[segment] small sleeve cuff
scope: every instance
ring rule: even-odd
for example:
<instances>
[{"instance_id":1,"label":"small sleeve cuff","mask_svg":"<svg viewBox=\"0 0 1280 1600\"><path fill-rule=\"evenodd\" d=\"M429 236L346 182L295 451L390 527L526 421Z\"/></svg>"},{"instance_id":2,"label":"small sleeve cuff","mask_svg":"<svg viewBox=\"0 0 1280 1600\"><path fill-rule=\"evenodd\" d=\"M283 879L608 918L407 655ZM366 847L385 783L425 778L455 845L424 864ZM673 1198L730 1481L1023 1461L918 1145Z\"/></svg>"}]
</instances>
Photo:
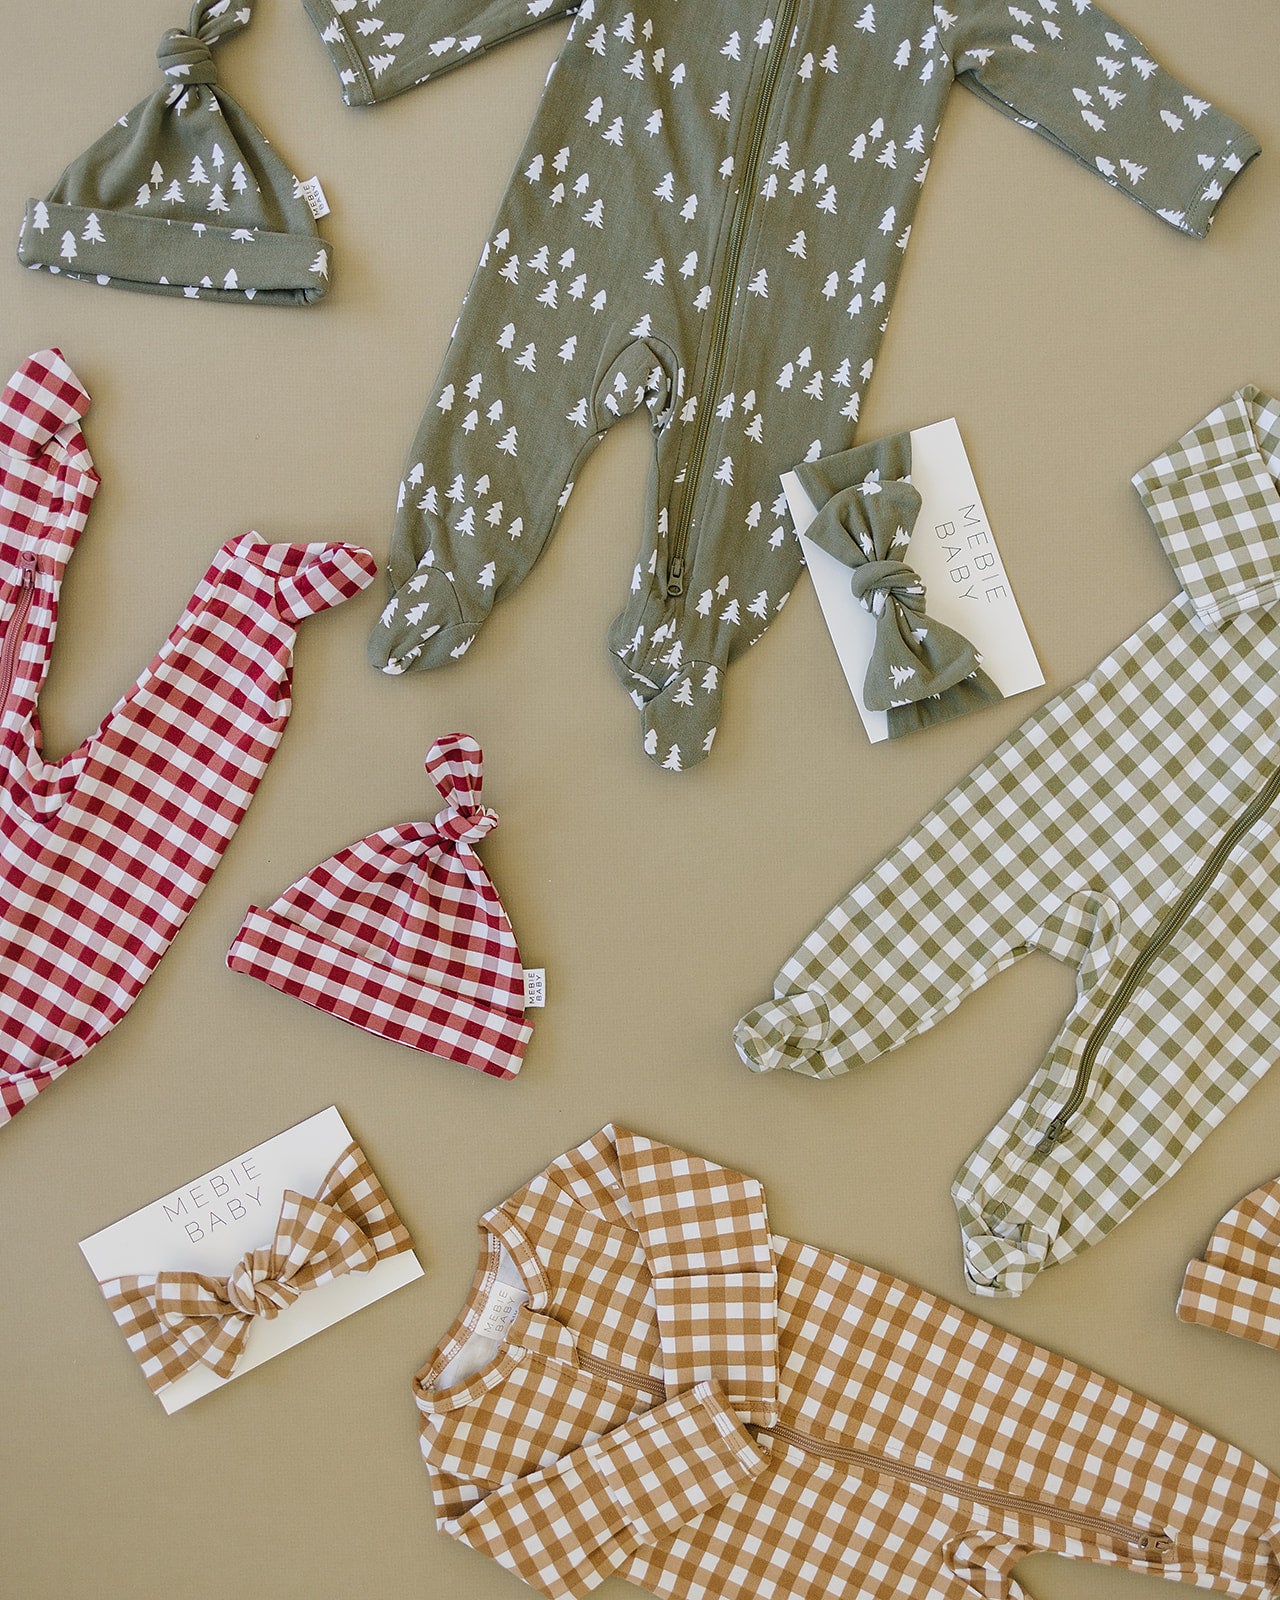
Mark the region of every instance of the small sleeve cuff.
<instances>
[{"instance_id":1,"label":"small sleeve cuff","mask_svg":"<svg viewBox=\"0 0 1280 1600\"><path fill-rule=\"evenodd\" d=\"M1280 461L1280 405L1248 386L1204 419L1133 479L1182 587L1204 622L1217 626L1235 615L1280 604L1280 490L1276 476Z\"/></svg>"},{"instance_id":2,"label":"small sleeve cuff","mask_svg":"<svg viewBox=\"0 0 1280 1600\"><path fill-rule=\"evenodd\" d=\"M0 393L0 445L18 454L34 458L43 454L50 441L65 428L77 425L90 406L89 396L58 349L46 349L28 357L7 382Z\"/></svg>"},{"instance_id":3,"label":"small sleeve cuff","mask_svg":"<svg viewBox=\"0 0 1280 1600\"><path fill-rule=\"evenodd\" d=\"M372 104L381 98L375 86L374 75L354 39L330 0L303 0L304 6L330 56L338 76L344 101L351 106Z\"/></svg>"},{"instance_id":4,"label":"small sleeve cuff","mask_svg":"<svg viewBox=\"0 0 1280 1600\"><path fill-rule=\"evenodd\" d=\"M1194 473L1152 491L1149 503L1157 528L1167 535L1166 546L1188 593L1205 619L1217 624L1240 612L1274 604L1280 589L1280 495L1261 456L1255 453ZM1178 548L1191 528L1215 534L1214 548Z\"/></svg>"},{"instance_id":5,"label":"small sleeve cuff","mask_svg":"<svg viewBox=\"0 0 1280 1600\"><path fill-rule=\"evenodd\" d=\"M734 1043L741 1058L751 1070L761 1073L783 1068L816 1077L828 1077L836 1074L822 1064L821 1053L830 1029L830 1015L822 996L812 991L801 991L779 997L754 1008L740 1019L734 1030Z\"/></svg>"},{"instance_id":6,"label":"small sleeve cuff","mask_svg":"<svg viewBox=\"0 0 1280 1600\"><path fill-rule=\"evenodd\" d=\"M592 1463L619 1513L641 1541L648 1544L680 1530L691 1519L712 1508L754 1480L767 1464L767 1459L726 1403L722 1392L715 1383L703 1383L684 1394L659 1406L595 1451Z\"/></svg>"},{"instance_id":7,"label":"small sleeve cuff","mask_svg":"<svg viewBox=\"0 0 1280 1600\"><path fill-rule=\"evenodd\" d=\"M1202 240L1207 236L1216 211L1227 191L1243 171L1261 151L1261 144L1247 129L1220 113L1215 113L1220 127L1220 136L1213 147L1217 155L1203 157L1211 164L1204 170L1204 180L1195 199L1184 209L1182 225L1183 230Z\"/></svg>"},{"instance_id":8,"label":"small sleeve cuff","mask_svg":"<svg viewBox=\"0 0 1280 1600\"><path fill-rule=\"evenodd\" d=\"M1211 1262L1196 1259L1188 1265L1177 1307L1177 1317L1184 1322L1208 1326L1271 1348L1280 1349L1280 1287L1243 1275Z\"/></svg>"},{"instance_id":9,"label":"small sleeve cuff","mask_svg":"<svg viewBox=\"0 0 1280 1600\"><path fill-rule=\"evenodd\" d=\"M774 1271L726 1273L657 1278L653 1285L663 1367L663 1382L668 1392L680 1392L694 1386L718 1381L740 1416L763 1427L777 1421L777 1285Z\"/></svg>"}]
</instances>

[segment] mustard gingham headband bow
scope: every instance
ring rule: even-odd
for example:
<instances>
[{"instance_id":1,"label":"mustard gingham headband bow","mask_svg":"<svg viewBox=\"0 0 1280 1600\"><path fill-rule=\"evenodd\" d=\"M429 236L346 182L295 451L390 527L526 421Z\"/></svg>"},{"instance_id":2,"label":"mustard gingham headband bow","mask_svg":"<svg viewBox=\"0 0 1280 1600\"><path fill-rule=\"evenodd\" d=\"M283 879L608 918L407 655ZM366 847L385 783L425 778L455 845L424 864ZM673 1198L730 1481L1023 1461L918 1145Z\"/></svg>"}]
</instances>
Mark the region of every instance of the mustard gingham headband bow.
<instances>
[{"instance_id":1,"label":"mustard gingham headband bow","mask_svg":"<svg viewBox=\"0 0 1280 1600\"><path fill-rule=\"evenodd\" d=\"M380 1260L411 1249L412 1241L359 1147L353 1143L341 1154L314 1197L285 1190L272 1244L247 1253L225 1279L187 1271L166 1271L102 1281L103 1293L155 1392L202 1363L221 1378L230 1378L256 1318L273 1319L307 1290L351 1273L369 1271Z\"/></svg>"}]
</instances>

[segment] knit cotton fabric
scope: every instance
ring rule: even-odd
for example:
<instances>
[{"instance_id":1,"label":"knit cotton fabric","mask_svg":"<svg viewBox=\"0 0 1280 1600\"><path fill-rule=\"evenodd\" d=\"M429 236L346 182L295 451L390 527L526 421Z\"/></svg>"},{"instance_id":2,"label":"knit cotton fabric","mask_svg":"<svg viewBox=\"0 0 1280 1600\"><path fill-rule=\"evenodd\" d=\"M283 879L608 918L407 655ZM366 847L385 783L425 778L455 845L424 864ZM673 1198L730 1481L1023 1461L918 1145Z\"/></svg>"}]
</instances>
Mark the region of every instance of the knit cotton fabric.
<instances>
[{"instance_id":1,"label":"knit cotton fabric","mask_svg":"<svg viewBox=\"0 0 1280 1600\"><path fill-rule=\"evenodd\" d=\"M156 51L164 85L122 117L94 145L68 167L47 198L28 201L17 252L23 265L75 280L184 298L281 305L311 304L327 291L330 268L330 248L319 236L299 182L241 107L220 85L212 47L243 29L251 19L252 0L196 0L186 29L169 28Z\"/></svg>"},{"instance_id":2,"label":"knit cotton fabric","mask_svg":"<svg viewBox=\"0 0 1280 1600\"><path fill-rule=\"evenodd\" d=\"M227 965L375 1035L509 1079L518 1073L532 1029L526 1019L523 968L510 920L475 846L498 824L497 813L482 804L483 756L477 740L460 732L435 741L426 755L426 770L447 802L430 823L411 822L371 834L318 865L267 908L251 907L227 955Z\"/></svg>"},{"instance_id":3,"label":"knit cotton fabric","mask_svg":"<svg viewBox=\"0 0 1280 1600\"><path fill-rule=\"evenodd\" d=\"M926 587L904 558L923 503L910 478L912 459L911 434L907 431L797 468L796 475L817 514L805 530L806 538L849 568L852 593L875 620L874 642L863 686L863 700L869 709L886 713L887 735L892 739L998 702L1002 697L996 684L982 668L980 656L967 638L928 615Z\"/></svg>"},{"instance_id":4,"label":"knit cotton fabric","mask_svg":"<svg viewBox=\"0 0 1280 1600\"><path fill-rule=\"evenodd\" d=\"M438 1527L550 1597L587 1595L612 1575L669 1600L1020 1600L1014 1567L1037 1550L1190 1584L1244 1600L1273 1600L1280 1591L1280 1479L1237 1449L1098 1373L993 1326L910 1284L770 1230L762 1186L748 1176L613 1125L559 1159L481 1220L480 1264L465 1309L413 1386Z\"/></svg>"},{"instance_id":5,"label":"knit cotton fabric","mask_svg":"<svg viewBox=\"0 0 1280 1600\"><path fill-rule=\"evenodd\" d=\"M582 0L489 235L404 470L389 565L390 595L369 645L373 664L390 674L446 665L464 656L493 608L524 579L542 552L588 455L618 420L639 412L651 428L656 458L629 595L607 632L611 664L640 713L644 753L671 772L703 760L716 737L727 664L760 638L785 604L803 565L779 486L779 473L851 446L951 87L962 84L1190 237L1205 235L1217 201L1259 148L1249 133L1170 74L1131 32L1085 0L1011 8L1002 0L863 0L839 7L816 0L662 0L642 11L626 0ZM305 0L353 104L372 104L473 59L506 37L576 9L571 0L435 0Z\"/></svg>"},{"instance_id":6,"label":"knit cotton fabric","mask_svg":"<svg viewBox=\"0 0 1280 1600\"><path fill-rule=\"evenodd\" d=\"M222 545L171 633L140 677L87 738L56 763L43 757L37 699L49 667L65 567L84 528L98 480L79 424L90 399L59 352L49 349L27 358L0 395L0 1126L4 1125L104 1037L127 1012L192 909L233 836L282 737L290 712L293 651L298 624L365 589L377 569L369 552L343 544L271 543L251 532Z\"/></svg>"},{"instance_id":7,"label":"knit cotton fabric","mask_svg":"<svg viewBox=\"0 0 1280 1600\"><path fill-rule=\"evenodd\" d=\"M1177 1316L1185 1322L1207 1326L1280 1351L1280 1176L1249 1193L1219 1221L1203 1257L1188 1264L1177 1308Z\"/></svg>"},{"instance_id":8,"label":"knit cotton fabric","mask_svg":"<svg viewBox=\"0 0 1280 1600\"><path fill-rule=\"evenodd\" d=\"M1035 713L957 787L829 913L782 968L771 998L739 1020L734 1042L749 1067L831 1078L884 1054L936 1024L972 991L1034 949L1075 968L1078 998L1049 1054L995 1128L966 1161L953 1183L969 1287L980 1295L1020 1295L1040 1272L1096 1244L1177 1171L1273 1063L1280 1013L1280 404L1249 386L1214 411L1133 479L1185 587L1083 680Z\"/></svg>"}]
</instances>

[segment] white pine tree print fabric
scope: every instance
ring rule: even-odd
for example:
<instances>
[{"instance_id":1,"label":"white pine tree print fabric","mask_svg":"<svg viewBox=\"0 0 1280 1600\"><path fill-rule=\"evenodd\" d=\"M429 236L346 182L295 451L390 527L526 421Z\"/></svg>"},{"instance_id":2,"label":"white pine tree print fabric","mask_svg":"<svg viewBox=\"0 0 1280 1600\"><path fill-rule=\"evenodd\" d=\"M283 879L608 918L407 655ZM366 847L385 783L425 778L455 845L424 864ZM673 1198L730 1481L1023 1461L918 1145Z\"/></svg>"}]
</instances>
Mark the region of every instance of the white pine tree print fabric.
<instances>
[{"instance_id":1,"label":"white pine tree print fabric","mask_svg":"<svg viewBox=\"0 0 1280 1600\"><path fill-rule=\"evenodd\" d=\"M1259 147L1249 134L1157 66L1136 37L1084 0L1028 0L1028 10L991 0L952 0L951 11L919 0L882 0L837 10L769 0L745 15L740 4L582 0L489 238L405 470L390 565L392 596L370 644L373 663L391 673L445 664L463 655L491 609L536 562L584 460L615 420L645 407L656 442L650 516L627 602L608 632L615 668L641 712L645 752L670 771L695 765L714 740L725 665L762 634L787 599L802 565L779 492L779 472L850 447L947 96L957 80L1047 138L1186 233L1203 236L1218 198ZM339 68L346 99L363 104L397 93L570 6L554 0L476 6L473 0L304 0Z\"/></svg>"}]
</instances>

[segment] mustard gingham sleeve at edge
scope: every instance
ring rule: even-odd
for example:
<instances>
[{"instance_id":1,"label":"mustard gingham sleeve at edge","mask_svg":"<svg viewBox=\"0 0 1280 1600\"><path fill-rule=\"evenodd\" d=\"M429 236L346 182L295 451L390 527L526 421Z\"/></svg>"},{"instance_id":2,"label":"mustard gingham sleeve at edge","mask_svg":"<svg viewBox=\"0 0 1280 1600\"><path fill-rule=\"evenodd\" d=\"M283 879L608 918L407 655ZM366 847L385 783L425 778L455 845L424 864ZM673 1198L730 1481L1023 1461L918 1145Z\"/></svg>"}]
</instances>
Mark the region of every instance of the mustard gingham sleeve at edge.
<instances>
[{"instance_id":1,"label":"mustard gingham sleeve at edge","mask_svg":"<svg viewBox=\"0 0 1280 1600\"><path fill-rule=\"evenodd\" d=\"M958 82L1007 115L1023 123L1181 231L1204 238L1221 195L1261 149L1255 137L1163 68L1134 34L1088 0L1025 0L1025 7L1002 0L955 0L944 9L956 12L955 26L944 32Z\"/></svg>"},{"instance_id":2,"label":"mustard gingham sleeve at edge","mask_svg":"<svg viewBox=\"0 0 1280 1600\"><path fill-rule=\"evenodd\" d=\"M591 1592L642 1548L672 1534L752 1481L768 1463L725 1402L718 1385L707 1383L662 1404L554 1463L492 1492L464 1515L441 1524L444 1532L497 1561L547 1597L578 1596Z\"/></svg>"}]
</instances>

